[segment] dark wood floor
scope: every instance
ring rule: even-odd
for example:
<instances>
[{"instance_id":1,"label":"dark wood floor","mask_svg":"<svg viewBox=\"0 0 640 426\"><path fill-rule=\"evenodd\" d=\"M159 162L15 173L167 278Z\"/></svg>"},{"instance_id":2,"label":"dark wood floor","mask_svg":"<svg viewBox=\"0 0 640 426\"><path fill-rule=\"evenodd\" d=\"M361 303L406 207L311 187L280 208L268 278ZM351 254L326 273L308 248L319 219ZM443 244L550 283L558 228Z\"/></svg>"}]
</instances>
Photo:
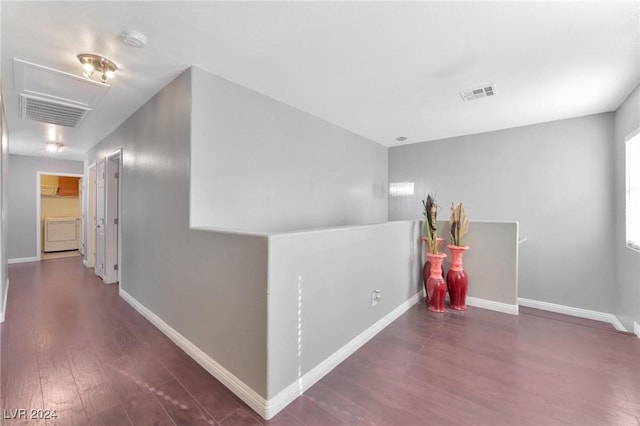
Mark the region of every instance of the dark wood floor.
<instances>
[{"instance_id":1,"label":"dark wood floor","mask_svg":"<svg viewBox=\"0 0 640 426\"><path fill-rule=\"evenodd\" d=\"M616 332L606 324L523 308L519 317L471 308L465 313L432 314L422 304L416 305L269 422L263 421L128 305L117 295L117 286L105 286L76 257L10 266L10 288L6 320L2 327L1 377L3 417L11 417L11 409L56 409L57 418L39 422L3 419L4 424L117 425L252 425L265 423L275 425L612 425L640 425L640 338Z\"/></svg>"}]
</instances>

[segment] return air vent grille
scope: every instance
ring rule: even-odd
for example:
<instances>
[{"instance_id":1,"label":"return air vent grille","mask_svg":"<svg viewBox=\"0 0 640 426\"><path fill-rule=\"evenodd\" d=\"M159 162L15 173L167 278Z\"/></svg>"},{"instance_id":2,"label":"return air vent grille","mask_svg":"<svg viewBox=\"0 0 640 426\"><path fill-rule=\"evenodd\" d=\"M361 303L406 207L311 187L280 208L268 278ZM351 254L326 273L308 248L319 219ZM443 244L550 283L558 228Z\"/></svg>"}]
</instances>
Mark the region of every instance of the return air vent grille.
<instances>
[{"instance_id":1,"label":"return air vent grille","mask_svg":"<svg viewBox=\"0 0 640 426\"><path fill-rule=\"evenodd\" d=\"M464 102L481 98L493 96L496 94L495 85L489 85L483 87L466 91L459 92L459 93Z\"/></svg>"},{"instance_id":2,"label":"return air vent grille","mask_svg":"<svg viewBox=\"0 0 640 426\"><path fill-rule=\"evenodd\" d=\"M59 102L32 96L21 94L21 108L22 118L58 125L69 127L78 127L91 109L72 105L67 103Z\"/></svg>"}]
</instances>

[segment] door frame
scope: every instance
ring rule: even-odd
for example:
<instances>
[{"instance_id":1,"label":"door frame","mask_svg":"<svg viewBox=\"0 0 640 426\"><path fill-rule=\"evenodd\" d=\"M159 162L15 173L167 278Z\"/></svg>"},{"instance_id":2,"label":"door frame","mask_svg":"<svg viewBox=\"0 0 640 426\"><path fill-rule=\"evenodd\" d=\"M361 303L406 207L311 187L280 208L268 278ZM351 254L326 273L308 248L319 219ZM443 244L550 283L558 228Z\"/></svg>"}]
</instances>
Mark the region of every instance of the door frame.
<instances>
[{"instance_id":1,"label":"door frame","mask_svg":"<svg viewBox=\"0 0 640 426\"><path fill-rule=\"evenodd\" d=\"M97 183L96 174L96 162L95 162L88 166L87 173L88 177L86 185L85 195L86 209L85 208L86 215L85 240L86 238L85 253L85 258L84 263L87 268L91 268L95 266L95 243L96 221L96 187Z\"/></svg>"},{"instance_id":2,"label":"door frame","mask_svg":"<svg viewBox=\"0 0 640 426\"><path fill-rule=\"evenodd\" d=\"M61 172L49 171L37 171L36 174L36 238L37 260L40 261L41 260L42 242L42 234L41 230L42 226L41 213L41 175L49 175L69 177L77 177L81 178L85 176L82 174L77 174ZM80 216L77 220L81 220Z\"/></svg>"},{"instance_id":3,"label":"door frame","mask_svg":"<svg viewBox=\"0 0 640 426\"><path fill-rule=\"evenodd\" d=\"M121 240L122 195L122 147L106 156L105 161L105 265L105 277L104 282L109 284L112 283L120 282L122 261ZM113 170L113 162L117 159L117 168ZM119 177L113 180L112 174L117 173ZM113 223L114 215L118 220L118 224ZM113 266L117 264L119 269L114 270ZM114 210L112 205L114 201L116 205ZM115 198L112 196L115 191Z\"/></svg>"},{"instance_id":4,"label":"door frame","mask_svg":"<svg viewBox=\"0 0 640 426\"><path fill-rule=\"evenodd\" d=\"M84 258L86 249L85 240L85 224L86 220L85 201L85 180L84 176L79 179L79 183L78 187L79 195L79 204L80 218L79 235L80 239L79 250L84 262Z\"/></svg>"}]
</instances>

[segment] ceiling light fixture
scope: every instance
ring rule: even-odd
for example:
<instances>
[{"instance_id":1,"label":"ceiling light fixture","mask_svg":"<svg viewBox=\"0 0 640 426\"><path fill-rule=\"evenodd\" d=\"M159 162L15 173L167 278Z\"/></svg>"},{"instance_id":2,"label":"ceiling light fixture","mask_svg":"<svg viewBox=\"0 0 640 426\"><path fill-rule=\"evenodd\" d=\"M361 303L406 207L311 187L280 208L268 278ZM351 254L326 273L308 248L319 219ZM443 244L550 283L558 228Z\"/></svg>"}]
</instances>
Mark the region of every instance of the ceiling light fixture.
<instances>
[{"instance_id":1,"label":"ceiling light fixture","mask_svg":"<svg viewBox=\"0 0 640 426\"><path fill-rule=\"evenodd\" d=\"M102 73L100 79L102 83L106 83L108 79L114 78L117 67L114 62L107 58L99 55L86 53L76 55L83 67L83 75L87 78L91 78L94 72Z\"/></svg>"},{"instance_id":2,"label":"ceiling light fixture","mask_svg":"<svg viewBox=\"0 0 640 426\"><path fill-rule=\"evenodd\" d=\"M400 136L395 139L399 142L403 142L407 140L407 137L401 136Z\"/></svg>"},{"instance_id":3,"label":"ceiling light fixture","mask_svg":"<svg viewBox=\"0 0 640 426\"><path fill-rule=\"evenodd\" d=\"M49 152L53 152L53 153L62 151L64 146L62 143L52 142L46 142L46 150Z\"/></svg>"}]
</instances>

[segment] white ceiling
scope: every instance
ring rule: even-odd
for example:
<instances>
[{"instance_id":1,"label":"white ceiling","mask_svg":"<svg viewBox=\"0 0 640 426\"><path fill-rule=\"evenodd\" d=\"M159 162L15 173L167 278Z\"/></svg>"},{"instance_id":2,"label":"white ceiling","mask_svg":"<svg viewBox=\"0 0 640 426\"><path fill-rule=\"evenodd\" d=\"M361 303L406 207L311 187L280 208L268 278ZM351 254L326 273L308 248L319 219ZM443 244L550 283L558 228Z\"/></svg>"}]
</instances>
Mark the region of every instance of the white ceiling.
<instances>
[{"instance_id":1,"label":"white ceiling","mask_svg":"<svg viewBox=\"0 0 640 426\"><path fill-rule=\"evenodd\" d=\"M107 135L179 73L191 64L322 118L389 147L400 144L394 138L404 136L413 143L615 110L640 81L640 2L351 2L22 2L1 1L2 79L10 132L10 151L30 155L44 155L44 142L53 132L67 146L60 158L83 159L83 153ZM13 88L13 58L17 58L78 75L82 73L75 54L88 51L105 55L121 66L109 92L78 129L51 126L19 118L19 95ZM464 103L458 92L491 84L496 85L496 96ZM146 49L136 49L118 41L123 30L138 30L150 39Z\"/></svg>"}]
</instances>

